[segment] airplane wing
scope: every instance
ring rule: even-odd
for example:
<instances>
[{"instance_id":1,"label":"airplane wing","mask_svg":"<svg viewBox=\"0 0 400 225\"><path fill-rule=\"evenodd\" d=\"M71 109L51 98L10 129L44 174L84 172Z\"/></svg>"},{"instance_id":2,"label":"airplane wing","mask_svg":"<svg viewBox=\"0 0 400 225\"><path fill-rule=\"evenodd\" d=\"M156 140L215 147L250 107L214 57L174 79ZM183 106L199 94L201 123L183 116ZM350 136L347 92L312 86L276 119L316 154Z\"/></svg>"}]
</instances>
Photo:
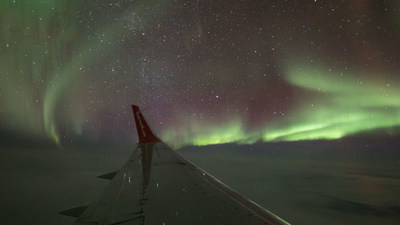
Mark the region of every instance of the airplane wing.
<instances>
[{"instance_id":1,"label":"airplane wing","mask_svg":"<svg viewBox=\"0 0 400 225\"><path fill-rule=\"evenodd\" d=\"M112 172L99 177L111 180L100 197L87 206L82 206L61 212L61 214L77 217L75 225L180 225L202 224L207 225L259 225L263 224L274 225L287 225L288 223L230 188L174 151L154 135L137 106L132 105L133 111L139 138L139 143L132 155L119 171Z\"/></svg>"}]
</instances>

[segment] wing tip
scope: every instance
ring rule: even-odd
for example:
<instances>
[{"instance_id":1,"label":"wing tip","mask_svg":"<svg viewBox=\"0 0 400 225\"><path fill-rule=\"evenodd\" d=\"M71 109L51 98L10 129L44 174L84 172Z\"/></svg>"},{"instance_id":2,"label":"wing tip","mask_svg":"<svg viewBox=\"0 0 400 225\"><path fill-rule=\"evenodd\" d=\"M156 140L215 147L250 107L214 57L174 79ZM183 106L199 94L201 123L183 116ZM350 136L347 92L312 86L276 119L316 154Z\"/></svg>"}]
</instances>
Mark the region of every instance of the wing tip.
<instances>
[{"instance_id":1,"label":"wing tip","mask_svg":"<svg viewBox=\"0 0 400 225\"><path fill-rule=\"evenodd\" d=\"M136 105L132 105L132 109L136 111L140 110L138 109L140 108Z\"/></svg>"}]
</instances>

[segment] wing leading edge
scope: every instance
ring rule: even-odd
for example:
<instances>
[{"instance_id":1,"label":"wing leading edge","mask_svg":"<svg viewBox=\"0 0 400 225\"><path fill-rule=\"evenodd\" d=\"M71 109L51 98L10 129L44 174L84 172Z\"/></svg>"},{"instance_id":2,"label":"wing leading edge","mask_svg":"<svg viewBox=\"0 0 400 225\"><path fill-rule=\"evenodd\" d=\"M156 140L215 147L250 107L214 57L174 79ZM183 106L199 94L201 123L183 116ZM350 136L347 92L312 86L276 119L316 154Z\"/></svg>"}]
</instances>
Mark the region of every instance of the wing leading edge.
<instances>
[{"instance_id":1,"label":"wing leading edge","mask_svg":"<svg viewBox=\"0 0 400 225\"><path fill-rule=\"evenodd\" d=\"M137 106L132 106L139 138L139 143L132 155L119 171L112 173L111 180L100 197L86 207L76 220L75 225L87 225L91 224L102 225L149 225L202 224L259 225L263 224L276 225L287 225L288 223L230 188L174 151L154 135Z\"/></svg>"}]
</instances>

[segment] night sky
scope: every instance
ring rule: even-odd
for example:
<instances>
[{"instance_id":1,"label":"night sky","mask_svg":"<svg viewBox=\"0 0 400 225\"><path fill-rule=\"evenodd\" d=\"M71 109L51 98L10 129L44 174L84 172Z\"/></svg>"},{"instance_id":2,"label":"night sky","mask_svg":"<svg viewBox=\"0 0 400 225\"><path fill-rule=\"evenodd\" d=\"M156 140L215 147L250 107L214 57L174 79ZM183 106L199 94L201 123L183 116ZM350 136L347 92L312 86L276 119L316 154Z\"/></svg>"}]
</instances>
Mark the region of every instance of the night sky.
<instances>
[{"instance_id":1,"label":"night sky","mask_svg":"<svg viewBox=\"0 0 400 225\"><path fill-rule=\"evenodd\" d=\"M135 130L130 104L138 104L155 132L171 146L216 144L229 142L252 143L258 141L282 141L330 139L370 132L385 136L398 134L400 121L400 1L346 0L252 1L205 1L95 0L91 1L67 0L0 0L0 131L3 136L22 137L53 142L60 146L83 142L98 143L121 143L135 140Z\"/></svg>"}]
</instances>

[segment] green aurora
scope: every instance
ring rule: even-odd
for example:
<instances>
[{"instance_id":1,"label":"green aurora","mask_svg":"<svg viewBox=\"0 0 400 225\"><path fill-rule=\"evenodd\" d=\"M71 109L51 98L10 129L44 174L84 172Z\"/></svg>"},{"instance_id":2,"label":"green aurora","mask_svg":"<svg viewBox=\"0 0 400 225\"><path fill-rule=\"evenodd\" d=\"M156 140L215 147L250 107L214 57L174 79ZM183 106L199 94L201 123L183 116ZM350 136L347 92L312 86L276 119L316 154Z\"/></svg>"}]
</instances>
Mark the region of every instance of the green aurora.
<instances>
[{"instance_id":1,"label":"green aurora","mask_svg":"<svg viewBox=\"0 0 400 225\"><path fill-rule=\"evenodd\" d=\"M282 140L287 141L305 140L326 139L335 139L361 132L371 131L375 129L394 127L400 125L400 90L398 87L398 81L387 82L375 82L373 77L380 77L376 75L367 76L367 79L362 80L351 75L347 75L327 69L312 69L308 67L300 66L288 70L287 80L292 84L308 91L314 92L313 98L305 102L289 118L291 120L282 122L290 124L281 128L273 128L281 122L271 124L271 128L266 128L263 134L263 140L268 141Z\"/></svg>"},{"instance_id":2,"label":"green aurora","mask_svg":"<svg viewBox=\"0 0 400 225\"><path fill-rule=\"evenodd\" d=\"M329 57L322 63L326 66L286 59L301 54L307 59L307 53L297 51L309 37L307 33L298 35L298 42L292 43L291 31L282 30L271 36L267 26L253 18L254 24L260 25L253 34L240 35L247 29L228 35L218 30L225 28L225 20L235 20L228 11L226 16L208 12L220 10L218 3L208 4L184 4L160 1L122 1L118 3L107 2L103 3L62 0L32 1L0 1L0 124L2 129L13 133L40 138L48 138L58 145L77 137L87 137L94 142L115 131L117 137L133 127L126 105L139 104L151 112L146 117L154 122L154 129L165 141L173 146L218 144L231 142L244 143L253 143L257 141L285 141L335 139L363 132L386 129L389 135L392 129L400 126L400 81L395 66L392 72L379 69L362 71L358 69L329 69L330 62ZM249 116L244 111L249 100L254 98L253 94L274 96L276 89L264 79L281 74L282 83L294 92L290 105L281 116L261 119L258 128L249 128L248 123ZM206 117L190 117L193 109L222 104L213 114L225 119L217 121ZM366 26L359 29L360 34L365 31L365 36L370 35L370 48L381 46L371 41L384 42L382 31L372 31ZM378 19L379 29L395 27L400 23L382 23ZM236 21L234 27L253 28L242 21ZM351 25L339 25L352 31L360 24ZM289 50L276 53L286 41ZM352 50L355 55L374 55L357 50ZM279 39L284 41L276 46L268 46ZM257 47L258 40L272 38ZM209 69L211 60L216 61L217 66ZM271 102L258 102L268 108ZM278 16L270 15L277 21L284 21ZM343 21L339 15L331 21ZM356 40L352 40L356 48L361 46ZM310 55L322 55L327 53L317 53L310 51ZM282 62L270 68L272 61ZM215 77L210 77L211 71L217 71ZM174 118L176 123L168 123L169 118ZM184 102L181 106L171 105L177 102ZM396 53L385 50L395 58ZM226 26L227 32L231 32L233 28ZM228 114L223 108L232 109ZM269 49L265 53L257 49ZM172 108L167 114L165 108ZM223 44L233 42L227 47ZM350 13L343 10L343 15Z\"/></svg>"},{"instance_id":3,"label":"green aurora","mask_svg":"<svg viewBox=\"0 0 400 225\"><path fill-rule=\"evenodd\" d=\"M364 77L368 79L361 80L356 76L333 71L325 68L315 68L299 64L288 69L286 79L291 84L296 86L299 92L313 97L296 96L300 102L297 108L280 120L272 121L264 125L264 129L253 131L246 130L240 119L233 119L229 122L213 127L206 127L193 124L190 129L181 131L171 130L162 135L163 139L170 143L175 143L176 147L180 147L184 145L205 145L235 142L249 144L259 141L291 141L329 139L336 139L363 132L368 132L383 128L392 128L400 125L400 95L399 80L382 80L378 82L372 78L381 76L373 74ZM179 137L184 137L182 142L177 145L175 140ZM170 133L178 134L172 137Z\"/></svg>"},{"instance_id":4,"label":"green aurora","mask_svg":"<svg viewBox=\"0 0 400 225\"><path fill-rule=\"evenodd\" d=\"M74 96L74 92L87 82L89 76L90 68L116 47L118 42L128 38L133 33L127 32L127 23L134 27L136 32L145 32L145 26L135 21L146 21L148 27L153 19L146 15L146 10L150 7L156 11L163 5L138 1L132 5L133 11L126 11L119 21L104 22L110 15L104 17L100 22L101 26L88 22L84 26L82 22L81 11L91 15L91 11L82 6L88 7L91 3L81 3L64 0L48 1L4 1L0 2L1 22L2 29L8 32L2 32L1 41L4 45L1 49L1 69L0 73L3 108L2 113L14 117L8 126L20 133L32 136L40 135L44 127L45 134L60 146L60 117L64 116L65 123L72 124L72 132L76 135L82 134L84 119L89 114L87 110L82 109L87 102L76 104L78 96ZM14 98L24 101L15 103ZM27 111L30 115L20 115ZM68 111L63 113L60 108ZM67 109L61 105L68 105Z\"/></svg>"}]
</instances>

